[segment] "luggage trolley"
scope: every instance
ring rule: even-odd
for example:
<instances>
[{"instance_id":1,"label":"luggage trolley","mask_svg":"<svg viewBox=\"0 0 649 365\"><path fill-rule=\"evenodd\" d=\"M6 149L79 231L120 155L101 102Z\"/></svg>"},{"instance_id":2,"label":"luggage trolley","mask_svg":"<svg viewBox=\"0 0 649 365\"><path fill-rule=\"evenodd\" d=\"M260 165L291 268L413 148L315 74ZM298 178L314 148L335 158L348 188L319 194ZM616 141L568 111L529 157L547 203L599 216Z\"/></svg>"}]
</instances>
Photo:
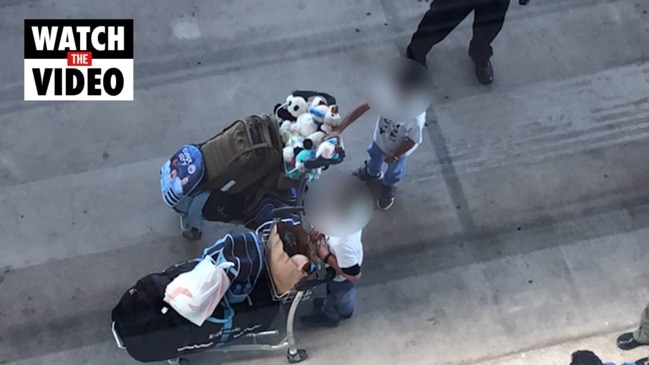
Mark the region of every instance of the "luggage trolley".
<instances>
[{"instance_id":1,"label":"luggage trolley","mask_svg":"<svg viewBox=\"0 0 649 365\"><path fill-rule=\"evenodd\" d=\"M285 323L285 334L281 340L274 344L259 343L257 338L280 335L280 329L273 329L246 334L242 338L252 339L252 343L246 344L219 345L205 350L200 353L218 352L223 353L234 352L287 350L287 361L291 364L299 363L307 359L307 351L297 347L294 325L296 312L300 303L310 299L313 288L326 283L327 279L322 263L318 263L318 269L309 277L297 283L293 289L281 294L275 285L269 263L265 265L267 283L273 302L280 306L288 307ZM298 201L300 205L277 208L272 211L272 220L266 222L257 228L256 232L268 250L269 238L274 226L281 222L289 221L296 225L300 225L304 228L310 229L309 225L304 216L303 198L307 190L307 179L301 179L299 186ZM189 359L182 357L167 360L167 365L189 365ZM112 332L118 348L125 350L127 349L112 323ZM286 219L290 216L299 216L298 220ZM285 246L286 242L282 241Z\"/></svg>"}]
</instances>

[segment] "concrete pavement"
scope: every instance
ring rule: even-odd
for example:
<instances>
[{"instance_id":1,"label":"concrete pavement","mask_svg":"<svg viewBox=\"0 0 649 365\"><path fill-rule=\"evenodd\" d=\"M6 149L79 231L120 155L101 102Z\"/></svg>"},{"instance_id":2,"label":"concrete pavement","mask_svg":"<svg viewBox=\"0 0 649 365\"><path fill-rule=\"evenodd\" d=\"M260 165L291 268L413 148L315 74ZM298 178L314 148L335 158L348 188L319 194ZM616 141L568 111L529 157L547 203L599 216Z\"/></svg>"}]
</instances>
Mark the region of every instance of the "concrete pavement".
<instances>
[{"instance_id":1,"label":"concrete pavement","mask_svg":"<svg viewBox=\"0 0 649 365\"><path fill-rule=\"evenodd\" d=\"M588 348L609 361L633 360L649 355L649 348L624 354L613 347L617 334L634 326L649 297L649 242L649 146L649 0L536 0L526 8L513 4L503 31L495 43L496 83L490 87L477 86L467 54L471 22L466 22L428 56L437 88L425 142L409 161L409 172L393 210L376 213L365 233L366 260L356 316L336 330L298 330L298 341L312 355L308 364L568 364L571 351ZM181 144L207 139L236 118L252 113L267 112L294 88L316 88L335 94L344 113L360 101L362 73L368 61L398 55L428 4L416 1L228 1L93 2L69 1L3 2L0 23L4 66L0 72L0 266L0 364L134 364L133 360L116 348L109 329L110 311L125 289L143 275L198 254L202 247L233 227L212 223L200 243L187 243L179 236L177 218L161 201L158 190L158 167ZM135 101L119 103L27 103L22 101L22 45L22 19L51 17L131 17L135 19ZM345 143L352 153L341 169L350 170L363 162L375 116L370 114L350 128ZM283 353L232 355L201 354L192 358L193 364L283 364Z\"/></svg>"}]
</instances>

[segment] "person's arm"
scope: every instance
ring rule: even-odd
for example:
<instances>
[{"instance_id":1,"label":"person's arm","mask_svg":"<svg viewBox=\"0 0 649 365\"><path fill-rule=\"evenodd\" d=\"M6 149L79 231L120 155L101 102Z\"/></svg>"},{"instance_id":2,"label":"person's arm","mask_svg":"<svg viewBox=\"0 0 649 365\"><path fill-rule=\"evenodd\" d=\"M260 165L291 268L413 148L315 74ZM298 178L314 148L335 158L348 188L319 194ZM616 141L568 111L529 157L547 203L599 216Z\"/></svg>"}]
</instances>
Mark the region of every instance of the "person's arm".
<instances>
[{"instance_id":1,"label":"person's arm","mask_svg":"<svg viewBox=\"0 0 649 365\"><path fill-rule=\"evenodd\" d=\"M414 126L408 130L407 136L405 140L393 150L386 153L386 162L390 163L399 159L416 145L422 142L423 136L423 128L425 125L425 114L421 114L423 115L418 116Z\"/></svg>"},{"instance_id":2,"label":"person's arm","mask_svg":"<svg viewBox=\"0 0 649 365\"><path fill-rule=\"evenodd\" d=\"M340 267L336 258L332 253L330 256L323 258L327 260L325 263L329 265L339 274L351 282L356 282L361 278L360 265L355 265L349 268L340 268Z\"/></svg>"},{"instance_id":3,"label":"person's arm","mask_svg":"<svg viewBox=\"0 0 649 365\"><path fill-rule=\"evenodd\" d=\"M346 279L352 282L355 282L359 280L361 276L360 267L359 265L355 265L351 267L347 268L341 268L336 257L331 253L326 243L321 243L317 250L317 256L336 271L336 273L342 276Z\"/></svg>"},{"instance_id":4,"label":"person's arm","mask_svg":"<svg viewBox=\"0 0 649 365\"><path fill-rule=\"evenodd\" d=\"M362 103L352 110L350 114L343 118L339 126L335 130L338 134L342 134L345 129L359 118L370 109L369 105L366 103Z\"/></svg>"},{"instance_id":5,"label":"person's arm","mask_svg":"<svg viewBox=\"0 0 649 365\"><path fill-rule=\"evenodd\" d=\"M397 158L401 157L417 144L417 143L408 137L402 143L393 150L391 151L393 155Z\"/></svg>"}]
</instances>

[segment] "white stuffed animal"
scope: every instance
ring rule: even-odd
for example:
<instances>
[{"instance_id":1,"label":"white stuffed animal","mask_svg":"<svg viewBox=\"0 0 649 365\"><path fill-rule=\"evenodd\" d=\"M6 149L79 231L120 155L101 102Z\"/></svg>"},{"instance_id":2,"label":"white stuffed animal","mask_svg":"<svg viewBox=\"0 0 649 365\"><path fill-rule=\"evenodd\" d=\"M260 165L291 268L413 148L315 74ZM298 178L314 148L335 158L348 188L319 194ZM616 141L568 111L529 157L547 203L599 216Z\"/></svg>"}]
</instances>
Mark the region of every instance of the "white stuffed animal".
<instances>
[{"instance_id":1,"label":"white stuffed animal","mask_svg":"<svg viewBox=\"0 0 649 365\"><path fill-rule=\"evenodd\" d=\"M315 147L319 146L323 139L326 134L326 133L320 130L319 130L315 132L306 137L309 139L314 142L313 143Z\"/></svg>"},{"instance_id":2,"label":"white stuffed animal","mask_svg":"<svg viewBox=\"0 0 649 365\"><path fill-rule=\"evenodd\" d=\"M311 149L316 148L311 140L297 135L290 138L283 149L283 158L286 163L290 164L293 162L296 155L296 150Z\"/></svg>"},{"instance_id":3,"label":"white stuffed animal","mask_svg":"<svg viewBox=\"0 0 649 365\"><path fill-rule=\"evenodd\" d=\"M335 156L336 152L336 146L333 142L329 140L326 140L321 142L316 151L316 158L321 157L329 160L333 158Z\"/></svg>"},{"instance_id":4,"label":"white stuffed animal","mask_svg":"<svg viewBox=\"0 0 649 365\"><path fill-rule=\"evenodd\" d=\"M297 97L292 95L289 95L286 100L286 109L292 116L296 118L303 114L308 113L309 105L305 99L301 97Z\"/></svg>"},{"instance_id":5,"label":"white stuffed animal","mask_svg":"<svg viewBox=\"0 0 649 365\"><path fill-rule=\"evenodd\" d=\"M334 105L330 107L324 119L323 124L321 128L327 133L329 133L338 127L342 121L342 119L338 111L338 107Z\"/></svg>"},{"instance_id":6,"label":"white stuffed animal","mask_svg":"<svg viewBox=\"0 0 649 365\"><path fill-rule=\"evenodd\" d=\"M329 112L329 107L325 105L316 105L318 106L313 106L309 109L309 113L314 116L313 117L316 122L320 123L324 123L325 119Z\"/></svg>"},{"instance_id":7,"label":"white stuffed animal","mask_svg":"<svg viewBox=\"0 0 649 365\"><path fill-rule=\"evenodd\" d=\"M314 108L318 106L327 106L327 103L325 98L321 96L316 96L309 99L309 108Z\"/></svg>"},{"instance_id":8,"label":"white stuffed animal","mask_svg":"<svg viewBox=\"0 0 649 365\"><path fill-rule=\"evenodd\" d=\"M294 150L294 149L289 146L285 146L283 149L283 159L285 163L290 164L291 164L295 155Z\"/></svg>"},{"instance_id":9,"label":"white stuffed animal","mask_svg":"<svg viewBox=\"0 0 649 365\"><path fill-rule=\"evenodd\" d=\"M279 132L281 136L282 140L284 144L288 143L291 137L292 137L297 134L296 133L293 129L293 122L286 120L287 121L283 121L280 125Z\"/></svg>"},{"instance_id":10,"label":"white stuffed animal","mask_svg":"<svg viewBox=\"0 0 649 365\"><path fill-rule=\"evenodd\" d=\"M283 157L285 162L290 164L292 162L295 155L294 151L296 147L302 148L304 142L304 138L295 134L294 136L290 137L288 141L285 143L285 147L283 149Z\"/></svg>"},{"instance_id":11,"label":"white stuffed animal","mask_svg":"<svg viewBox=\"0 0 649 365\"><path fill-rule=\"evenodd\" d=\"M318 125L315 120L312 114L306 113L299 116L296 122L296 127L300 136L305 137L305 138L318 131Z\"/></svg>"}]
</instances>

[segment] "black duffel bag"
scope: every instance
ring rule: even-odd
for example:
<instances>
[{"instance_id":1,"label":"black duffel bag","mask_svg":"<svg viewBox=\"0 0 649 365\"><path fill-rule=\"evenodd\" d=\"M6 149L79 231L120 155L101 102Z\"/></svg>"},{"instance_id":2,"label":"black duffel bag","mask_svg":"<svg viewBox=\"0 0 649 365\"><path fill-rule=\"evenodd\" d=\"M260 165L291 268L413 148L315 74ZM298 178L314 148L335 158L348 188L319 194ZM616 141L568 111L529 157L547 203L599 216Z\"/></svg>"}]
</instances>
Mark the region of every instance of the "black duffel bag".
<instances>
[{"instance_id":1,"label":"black duffel bag","mask_svg":"<svg viewBox=\"0 0 649 365\"><path fill-rule=\"evenodd\" d=\"M228 331L223 331L224 324L207 321L199 327L190 322L180 315L163 300L166 287L175 277L194 268L201 260L195 260L177 264L160 273L151 274L142 278L124 294L119 302L114 308L111 315L115 330L130 356L139 362L152 362L163 361L198 352L227 343L249 333L267 330L279 313L279 303L273 302L265 271L250 296L251 301L229 306L221 302L211 317L216 318L226 318L229 310L235 311Z\"/></svg>"}]
</instances>

